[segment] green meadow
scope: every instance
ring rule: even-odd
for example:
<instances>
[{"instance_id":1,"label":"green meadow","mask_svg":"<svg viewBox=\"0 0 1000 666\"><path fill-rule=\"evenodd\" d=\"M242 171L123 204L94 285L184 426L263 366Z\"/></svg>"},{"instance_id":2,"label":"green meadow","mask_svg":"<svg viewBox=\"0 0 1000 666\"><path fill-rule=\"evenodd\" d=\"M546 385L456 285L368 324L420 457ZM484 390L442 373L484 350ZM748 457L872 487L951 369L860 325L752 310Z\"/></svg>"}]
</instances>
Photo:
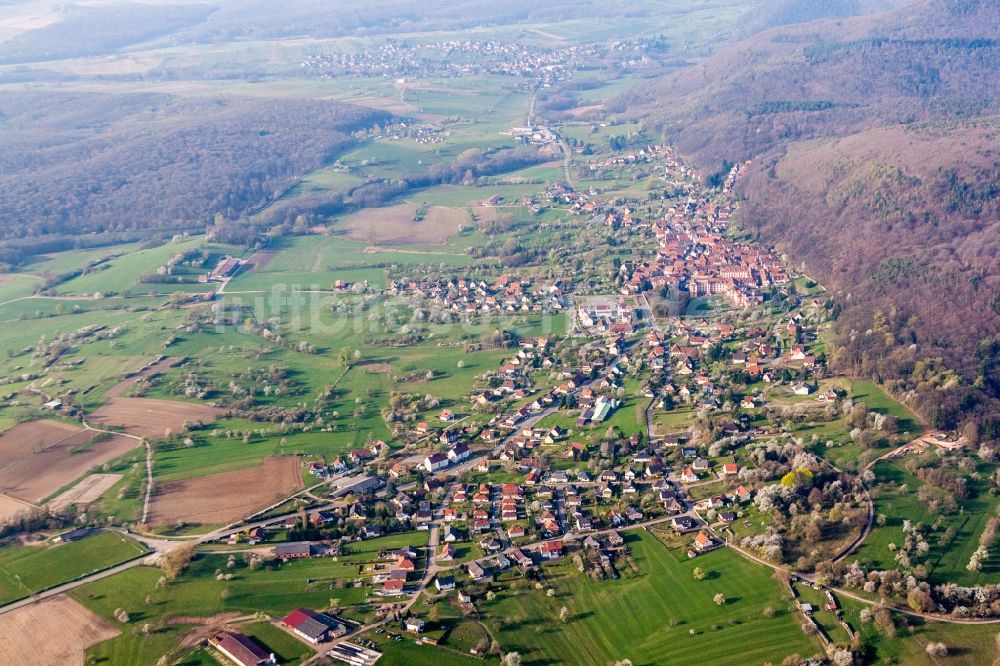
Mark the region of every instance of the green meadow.
<instances>
[{"instance_id":1,"label":"green meadow","mask_svg":"<svg viewBox=\"0 0 1000 666\"><path fill-rule=\"evenodd\" d=\"M635 663L718 664L776 663L795 652L806 657L820 652L819 645L802 632L785 593L767 570L744 560L734 552L725 548L689 561L682 551L669 550L648 532L635 532L628 542L639 573L632 573L623 564L621 580L592 582L568 561L544 567L543 590L527 585L497 589L494 602L479 602L486 623L505 649L519 652L526 664L569 663L602 665L627 658ZM691 573L696 566L707 572L705 579L697 582ZM558 619L561 607L569 609L569 620L564 623ZM719 606L712 599L718 593L725 595L725 605ZM774 617L763 617L766 607L774 609ZM546 591L549 587L556 591L551 598Z\"/></svg>"},{"instance_id":2,"label":"green meadow","mask_svg":"<svg viewBox=\"0 0 1000 666\"><path fill-rule=\"evenodd\" d=\"M47 542L35 545L9 545L0 547L0 602L8 602L114 565L147 552L146 548L134 540L114 532L103 532L80 540L67 543L55 543Z\"/></svg>"},{"instance_id":3,"label":"green meadow","mask_svg":"<svg viewBox=\"0 0 1000 666\"><path fill-rule=\"evenodd\" d=\"M364 565L377 559L379 549L392 549L407 545L426 545L427 532L411 532L372 540L348 547L340 558L318 558L269 564L259 570L244 566L241 553L233 555L239 565L229 568L227 555L199 555L177 579L160 584L161 570L145 567L137 567L73 590L69 595L122 630L122 635L88 649L88 657L115 664L146 664L154 662L163 654L177 649L179 640L190 627L170 622L170 618L195 616L206 617L226 612L249 614L261 612L278 619L297 607L326 609L334 599L342 609L360 604L366 608L371 587L351 587L346 584L365 579ZM262 627L259 634L264 644L275 639L274 651L295 660L293 644L277 640L270 630ZM114 618L119 607L129 614L129 622L123 625ZM147 622L153 628L147 637L137 629ZM219 573L229 575L229 580L219 578Z\"/></svg>"},{"instance_id":4,"label":"green meadow","mask_svg":"<svg viewBox=\"0 0 1000 666\"><path fill-rule=\"evenodd\" d=\"M956 513L935 512L928 504L918 499L917 493L925 484L906 470L901 461L884 461L873 467L877 480L871 492L875 505L876 516L885 516L885 525L877 525L855 554L854 559L880 569L896 566L890 544L901 547L904 542L903 523L905 519L924 528L931 548L927 563L930 581L934 583L953 582L960 585L975 585L994 584L1000 581L1000 549L994 542L980 572L969 572L966 565L978 546L978 539L989 518L995 514L1000 500L989 493L986 482L982 480L970 482L970 498L958 501L959 509ZM932 496L941 497L943 492L929 487ZM946 533L950 529L954 531L953 536Z\"/></svg>"}]
</instances>

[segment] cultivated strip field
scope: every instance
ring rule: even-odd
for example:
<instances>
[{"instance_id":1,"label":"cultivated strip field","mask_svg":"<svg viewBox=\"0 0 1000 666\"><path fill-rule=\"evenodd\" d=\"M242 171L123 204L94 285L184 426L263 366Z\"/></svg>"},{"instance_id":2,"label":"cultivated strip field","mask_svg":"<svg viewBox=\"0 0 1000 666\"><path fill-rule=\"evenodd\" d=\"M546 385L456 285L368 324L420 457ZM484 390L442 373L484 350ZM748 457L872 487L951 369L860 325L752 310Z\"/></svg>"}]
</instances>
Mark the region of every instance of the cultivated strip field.
<instances>
[{"instance_id":1,"label":"cultivated strip field","mask_svg":"<svg viewBox=\"0 0 1000 666\"><path fill-rule=\"evenodd\" d=\"M405 204L383 208L365 209L345 219L348 235L351 239L389 243L442 243L459 231L460 227L471 222L467 209L433 206L428 209L421 220L415 220L418 210L416 205Z\"/></svg>"},{"instance_id":2,"label":"cultivated strip field","mask_svg":"<svg viewBox=\"0 0 1000 666\"><path fill-rule=\"evenodd\" d=\"M78 435L68 438L44 450L8 464L0 472L0 489L19 499L31 502L39 502L82 475L89 469L102 465L128 452L139 443L134 439L117 435L89 444L95 433L83 430ZM73 449L80 446L87 447L74 454Z\"/></svg>"},{"instance_id":3,"label":"cultivated strip field","mask_svg":"<svg viewBox=\"0 0 1000 666\"><path fill-rule=\"evenodd\" d=\"M178 523L225 524L264 508L303 486L300 470L300 460L296 457L276 457L266 459L258 466L169 483L160 486L153 500L149 522L153 525L170 525Z\"/></svg>"},{"instance_id":4,"label":"cultivated strip field","mask_svg":"<svg viewBox=\"0 0 1000 666\"><path fill-rule=\"evenodd\" d=\"M75 665L84 663L85 650L91 646L115 637L120 633L108 622L93 613L77 602L63 595L59 595L0 616L0 663L24 665ZM57 635L60 640L53 640Z\"/></svg>"},{"instance_id":5,"label":"cultivated strip field","mask_svg":"<svg viewBox=\"0 0 1000 666\"><path fill-rule=\"evenodd\" d=\"M0 435L0 468L12 461L19 460L33 453L41 451L60 441L78 434L83 431L80 427L55 421L43 420L35 420L19 424Z\"/></svg>"},{"instance_id":6,"label":"cultivated strip field","mask_svg":"<svg viewBox=\"0 0 1000 666\"><path fill-rule=\"evenodd\" d=\"M261 250L245 263L247 267L245 270L260 271L276 256L280 253L280 250Z\"/></svg>"},{"instance_id":7,"label":"cultivated strip field","mask_svg":"<svg viewBox=\"0 0 1000 666\"><path fill-rule=\"evenodd\" d=\"M134 439L118 435L96 437L98 433L52 421L33 421L17 426L0 437L0 490L17 499L32 503L41 501L84 474L90 469L104 464L128 452L139 443Z\"/></svg>"},{"instance_id":8,"label":"cultivated strip field","mask_svg":"<svg viewBox=\"0 0 1000 666\"><path fill-rule=\"evenodd\" d=\"M0 522L4 522L34 508L33 506L22 501L4 494L0 494Z\"/></svg>"},{"instance_id":9,"label":"cultivated strip field","mask_svg":"<svg viewBox=\"0 0 1000 666\"><path fill-rule=\"evenodd\" d=\"M141 380L162 372L166 370L178 360L176 359L167 357L151 365L108 390L104 395L109 398L118 398L126 395L131 388Z\"/></svg>"},{"instance_id":10,"label":"cultivated strip field","mask_svg":"<svg viewBox=\"0 0 1000 666\"><path fill-rule=\"evenodd\" d=\"M90 416L89 421L94 424L107 426L112 425L124 427L126 432L133 435L151 438L163 437L167 430L177 433L184 431L184 423L188 421L200 421L207 423L215 420L222 410L205 405L157 399L114 397Z\"/></svg>"},{"instance_id":11,"label":"cultivated strip field","mask_svg":"<svg viewBox=\"0 0 1000 666\"><path fill-rule=\"evenodd\" d=\"M50 508L60 509L73 504L88 504L98 499L123 477L119 474L94 474L87 477L73 487L58 496L49 503Z\"/></svg>"}]
</instances>

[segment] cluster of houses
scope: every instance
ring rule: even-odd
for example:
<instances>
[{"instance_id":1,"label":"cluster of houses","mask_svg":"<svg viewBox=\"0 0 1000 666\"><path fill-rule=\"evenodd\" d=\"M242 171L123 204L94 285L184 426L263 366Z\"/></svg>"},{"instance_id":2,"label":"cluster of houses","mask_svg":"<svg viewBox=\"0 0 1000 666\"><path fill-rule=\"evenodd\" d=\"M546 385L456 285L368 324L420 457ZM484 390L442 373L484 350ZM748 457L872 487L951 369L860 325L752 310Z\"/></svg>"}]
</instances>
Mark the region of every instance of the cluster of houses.
<instances>
[{"instance_id":1,"label":"cluster of houses","mask_svg":"<svg viewBox=\"0 0 1000 666\"><path fill-rule=\"evenodd\" d=\"M531 548L511 547L505 551L483 559L470 562L465 565L466 572L471 580L478 582L490 579L502 572L516 567L522 571L526 571L536 566L537 562L558 560L565 555L565 545L563 541L554 539L539 544Z\"/></svg>"},{"instance_id":2,"label":"cluster of houses","mask_svg":"<svg viewBox=\"0 0 1000 666\"><path fill-rule=\"evenodd\" d=\"M634 330L636 322L636 310L634 305L628 303L624 296L592 296L578 299L574 314L577 330L601 334L624 335L630 335Z\"/></svg>"},{"instance_id":3,"label":"cluster of houses","mask_svg":"<svg viewBox=\"0 0 1000 666\"><path fill-rule=\"evenodd\" d=\"M382 596L397 596L406 594L406 590L409 580L409 576L415 573L417 569L417 553L412 547L406 546L397 550L382 554L382 559L392 563L391 565L380 565L380 569L387 569L375 574L373 581L382 586L378 593Z\"/></svg>"},{"instance_id":4,"label":"cluster of houses","mask_svg":"<svg viewBox=\"0 0 1000 666\"><path fill-rule=\"evenodd\" d=\"M638 292L645 284L656 290L665 286L688 294L690 298L718 295L725 296L734 306L749 307L763 302L772 285L787 282L788 278L781 260L775 253L755 245L729 239L724 235L725 221L731 212L728 207L706 202L697 202L691 218L688 208L673 211L666 219L652 221L652 229L658 240L659 250L655 260L632 265L627 289Z\"/></svg>"},{"instance_id":5,"label":"cluster of houses","mask_svg":"<svg viewBox=\"0 0 1000 666\"><path fill-rule=\"evenodd\" d=\"M772 250L726 237L725 231L734 209L730 203L715 203L706 196L690 194L686 202L669 208L663 216L655 219L639 219L629 205L609 206L582 195L561 194L560 198L572 204L576 212L595 215L592 219L613 227L648 227L656 237L659 249L655 258L647 261L623 263L621 273L625 278L623 293L636 294L646 290L668 287L691 298L720 295L738 307L749 307L763 302L771 286L788 282L786 270L780 258ZM591 170L649 162L663 161L667 173L678 173L688 177L692 176L667 147L652 145L631 152L617 153L589 164ZM734 170L725 187L730 187L736 175Z\"/></svg>"},{"instance_id":6,"label":"cluster of houses","mask_svg":"<svg viewBox=\"0 0 1000 666\"><path fill-rule=\"evenodd\" d=\"M360 466L367 462L379 458L390 451L389 445L381 440L377 440L371 445L351 451L344 455L338 455L332 461L318 460L309 460L304 463L308 472L319 479L327 479L333 474L339 474Z\"/></svg>"},{"instance_id":7,"label":"cluster of houses","mask_svg":"<svg viewBox=\"0 0 1000 666\"><path fill-rule=\"evenodd\" d=\"M670 146L662 144L648 144L632 150L613 154L603 159L592 160L588 162L588 168L591 172L607 168L624 167L639 164L659 163L666 160L668 171L672 165L683 168L677 161L673 150Z\"/></svg>"},{"instance_id":8,"label":"cluster of houses","mask_svg":"<svg viewBox=\"0 0 1000 666\"><path fill-rule=\"evenodd\" d=\"M483 279L467 278L441 279L407 279L391 280L387 286L386 293L393 296L407 296L418 299L423 303L439 310L474 315L491 315L558 312L565 308L564 290L566 285L560 278L548 283L535 285L531 278L516 278L503 274L490 283Z\"/></svg>"},{"instance_id":9,"label":"cluster of houses","mask_svg":"<svg viewBox=\"0 0 1000 666\"><path fill-rule=\"evenodd\" d=\"M340 51L309 55L299 62L306 75L324 78L391 77L398 80L427 77L463 78L472 76L493 75L527 79L522 86L526 89L549 86L569 78L577 66L599 63L601 55L609 50L611 46L599 44L564 46L552 49L540 48L518 43L493 40L440 40L421 44L388 43L356 51ZM637 56L643 51L640 41L630 45Z\"/></svg>"},{"instance_id":10,"label":"cluster of houses","mask_svg":"<svg viewBox=\"0 0 1000 666\"><path fill-rule=\"evenodd\" d=\"M503 135L509 136L523 143L540 146L552 144L558 141L558 136L554 131L547 127L533 126L516 126L500 133Z\"/></svg>"},{"instance_id":11,"label":"cluster of houses","mask_svg":"<svg viewBox=\"0 0 1000 666\"><path fill-rule=\"evenodd\" d=\"M445 453L438 452L432 453L425 457L422 463L427 472L432 473L437 472L446 468L451 465L463 462L469 458L471 454L471 450L467 444L463 442L458 442Z\"/></svg>"}]
</instances>

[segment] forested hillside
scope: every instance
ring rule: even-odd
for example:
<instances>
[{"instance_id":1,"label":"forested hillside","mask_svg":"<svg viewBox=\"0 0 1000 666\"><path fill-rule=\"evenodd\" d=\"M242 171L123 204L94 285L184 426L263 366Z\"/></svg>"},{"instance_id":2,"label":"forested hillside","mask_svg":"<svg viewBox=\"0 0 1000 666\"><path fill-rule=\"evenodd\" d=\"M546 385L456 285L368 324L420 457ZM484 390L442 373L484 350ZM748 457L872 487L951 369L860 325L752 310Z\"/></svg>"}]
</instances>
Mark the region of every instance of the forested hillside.
<instances>
[{"instance_id":1,"label":"forested hillside","mask_svg":"<svg viewBox=\"0 0 1000 666\"><path fill-rule=\"evenodd\" d=\"M978 411L970 392L936 390L953 383L955 371L996 398L1000 393L997 336L1000 331L1000 150L1000 122L982 121L950 125L934 124L879 128L838 139L793 143L783 156L764 155L745 183L744 223L779 242L812 273L837 289L844 311L839 322L839 343L832 361L842 370L888 381L902 392L918 389L914 404L939 427L955 427L962 412Z\"/></svg>"},{"instance_id":2,"label":"forested hillside","mask_svg":"<svg viewBox=\"0 0 1000 666\"><path fill-rule=\"evenodd\" d=\"M351 132L385 121L389 114L342 103L324 101L226 98L222 99L182 99L156 94L122 95L4 91L0 105L0 262L13 263L26 254L59 246L75 235L204 229L218 212L230 220L270 201L303 174L315 169L352 141Z\"/></svg>"},{"instance_id":3,"label":"forested hillside","mask_svg":"<svg viewBox=\"0 0 1000 666\"><path fill-rule=\"evenodd\" d=\"M756 5L750 9L740 23L739 34L745 38L762 31L776 27L790 25L827 18L857 16L887 11L906 4L909 0L826 0L819 2L812 0L774 0Z\"/></svg>"},{"instance_id":4,"label":"forested hillside","mask_svg":"<svg viewBox=\"0 0 1000 666\"><path fill-rule=\"evenodd\" d=\"M973 117L997 111L1000 95L996 74L1000 64L1000 4L983 0L921 0L889 13L807 23L770 30L736 44L695 66L638 88L619 100L619 108L661 126L686 153L694 155L704 170L718 170L724 162L748 158L797 139L840 135L889 124Z\"/></svg>"},{"instance_id":5,"label":"forested hillside","mask_svg":"<svg viewBox=\"0 0 1000 666\"><path fill-rule=\"evenodd\" d=\"M984 0L925 0L876 16L825 20L769 30L735 45L695 67L660 80L619 100L619 108L662 129L712 177L732 161L755 160L743 184L745 225L769 241L776 242L819 279L838 290L842 312L836 365L889 381L938 425L947 427L972 419L984 430L996 429L996 400L1000 395L997 354L1000 328L1000 228L997 223L1000 188L1000 81L1000 5Z\"/></svg>"}]
</instances>

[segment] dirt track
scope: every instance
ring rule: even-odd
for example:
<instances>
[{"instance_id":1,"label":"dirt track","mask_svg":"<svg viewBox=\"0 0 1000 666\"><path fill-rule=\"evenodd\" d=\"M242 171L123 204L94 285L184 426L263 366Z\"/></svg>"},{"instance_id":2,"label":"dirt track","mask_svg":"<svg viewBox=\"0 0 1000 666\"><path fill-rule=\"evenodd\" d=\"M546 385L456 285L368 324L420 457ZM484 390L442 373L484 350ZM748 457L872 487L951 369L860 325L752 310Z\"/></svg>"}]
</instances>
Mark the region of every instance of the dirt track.
<instances>
[{"instance_id":1,"label":"dirt track","mask_svg":"<svg viewBox=\"0 0 1000 666\"><path fill-rule=\"evenodd\" d=\"M264 508L303 486L300 463L297 457L267 458L258 466L163 484L154 496L148 523L156 526L173 525L179 522L205 524L226 524Z\"/></svg>"}]
</instances>

